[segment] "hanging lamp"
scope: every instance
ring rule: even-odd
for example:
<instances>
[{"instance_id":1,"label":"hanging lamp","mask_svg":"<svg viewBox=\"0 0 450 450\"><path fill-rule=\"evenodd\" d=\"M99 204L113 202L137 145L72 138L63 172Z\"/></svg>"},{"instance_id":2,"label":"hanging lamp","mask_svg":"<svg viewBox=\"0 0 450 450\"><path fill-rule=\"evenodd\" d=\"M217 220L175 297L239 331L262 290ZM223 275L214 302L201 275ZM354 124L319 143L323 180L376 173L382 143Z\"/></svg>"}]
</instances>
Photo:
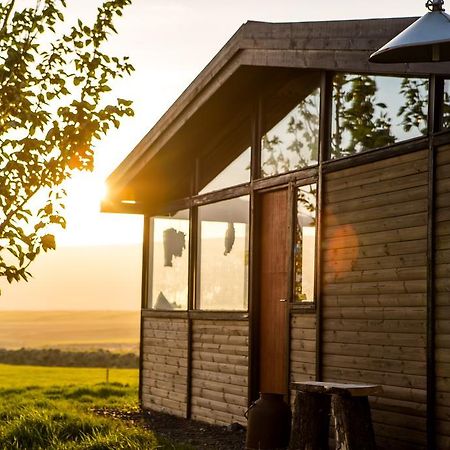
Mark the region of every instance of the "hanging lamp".
<instances>
[{"instance_id":1,"label":"hanging lamp","mask_svg":"<svg viewBox=\"0 0 450 450\"><path fill-rule=\"evenodd\" d=\"M419 19L370 56L369 61L376 63L400 63L433 62L450 61L450 16L444 12L444 0L428 0L425 5L429 11Z\"/></svg>"}]
</instances>

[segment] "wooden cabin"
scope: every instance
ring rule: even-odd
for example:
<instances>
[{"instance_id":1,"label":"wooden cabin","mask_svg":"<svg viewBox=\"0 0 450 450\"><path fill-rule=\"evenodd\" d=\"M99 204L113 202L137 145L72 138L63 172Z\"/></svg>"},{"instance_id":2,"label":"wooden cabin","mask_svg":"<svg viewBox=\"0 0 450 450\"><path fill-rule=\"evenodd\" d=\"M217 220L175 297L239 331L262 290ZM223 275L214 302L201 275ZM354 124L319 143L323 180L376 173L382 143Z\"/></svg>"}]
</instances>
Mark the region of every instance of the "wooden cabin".
<instances>
[{"instance_id":1,"label":"wooden cabin","mask_svg":"<svg viewBox=\"0 0 450 450\"><path fill-rule=\"evenodd\" d=\"M367 57L412 22L413 18L308 23L272 23L250 22L244 24L109 178L110 197L103 205L103 211L145 215L143 260L140 395L143 408L217 424L245 423L244 412L260 391L290 394L290 381L314 380L382 384L383 394L370 400L377 445L386 449L449 449L450 441L450 63L419 64L370 64Z\"/></svg>"}]
</instances>

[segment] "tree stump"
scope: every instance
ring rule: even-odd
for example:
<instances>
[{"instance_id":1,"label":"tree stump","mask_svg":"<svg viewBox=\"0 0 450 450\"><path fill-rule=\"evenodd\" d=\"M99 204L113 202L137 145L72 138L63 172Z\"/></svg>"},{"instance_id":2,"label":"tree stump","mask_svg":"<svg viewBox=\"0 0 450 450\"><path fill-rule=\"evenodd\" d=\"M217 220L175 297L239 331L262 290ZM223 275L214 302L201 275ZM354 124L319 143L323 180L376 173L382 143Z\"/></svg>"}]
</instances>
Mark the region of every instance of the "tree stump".
<instances>
[{"instance_id":1,"label":"tree stump","mask_svg":"<svg viewBox=\"0 0 450 450\"><path fill-rule=\"evenodd\" d=\"M328 450L328 437L331 407L331 397L328 395L297 391L295 401L291 436L289 450Z\"/></svg>"},{"instance_id":2,"label":"tree stump","mask_svg":"<svg viewBox=\"0 0 450 450\"><path fill-rule=\"evenodd\" d=\"M336 439L336 448L342 450L376 450L375 439L371 418L369 402L367 397L355 397L348 395L332 395L332 402L333 414L335 419Z\"/></svg>"}]
</instances>

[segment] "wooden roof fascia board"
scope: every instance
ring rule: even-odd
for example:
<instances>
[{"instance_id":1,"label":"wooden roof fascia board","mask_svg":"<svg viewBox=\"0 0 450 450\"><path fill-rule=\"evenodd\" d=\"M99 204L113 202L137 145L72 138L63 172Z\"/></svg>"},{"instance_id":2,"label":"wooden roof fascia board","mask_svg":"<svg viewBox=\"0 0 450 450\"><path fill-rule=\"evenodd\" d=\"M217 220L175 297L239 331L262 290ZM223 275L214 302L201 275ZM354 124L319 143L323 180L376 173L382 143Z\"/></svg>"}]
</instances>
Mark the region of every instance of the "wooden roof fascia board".
<instances>
[{"instance_id":1,"label":"wooden roof fascia board","mask_svg":"<svg viewBox=\"0 0 450 450\"><path fill-rule=\"evenodd\" d=\"M147 213L148 207L139 203L125 203L114 201L107 200L103 200L100 204L100 211L105 212L112 213L127 214L140 215L144 215Z\"/></svg>"},{"instance_id":2,"label":"wooden roof fascia board","mask_svg":"<svg viewBox=\"0 0 450 450\"><path fill-rule=\"evenodd\" d=\"M190 198L184 198L182 199L175 200L162 204L149 204L145 202L131 203L123 203L115 201L113 202L107 200L101 201L101 211L110 213L127 214L151 216L169 216L181 210L190 208L193 204L193 200Z\"/></svg>"},{"instance_id":3,"label":"wooden roof fascia board","mask_svg":"<svg viewBox=\"0 0 450 450\"><path fill-rule=\"evenodd\" d=\"M242 48L289 49L307 49L362 50L369 50L373 51L415 21L418 17L409 17L405 18L373 19L338 21L277 23L255 22L247 22L242 30Z\"/></svg>"},{"instance_id":4,"label":"wooden roof fascia board","mask_svg":"<svg viewBox=\"0 0 450 450\"><path fill-rule=\"evenodd\" d=\"M324 70L354 73L363 73L385 75L408 75L425 76L431 73L439 75L445 75L450 74L450 62L434 63L397 64L381 65L368 62L368 57L371 51L312 50L291 50L251 49L243 50L240 60L241 64L250 66L261 67L273 67L294 68L312 70Z\"/></svg>"}]
</instances>

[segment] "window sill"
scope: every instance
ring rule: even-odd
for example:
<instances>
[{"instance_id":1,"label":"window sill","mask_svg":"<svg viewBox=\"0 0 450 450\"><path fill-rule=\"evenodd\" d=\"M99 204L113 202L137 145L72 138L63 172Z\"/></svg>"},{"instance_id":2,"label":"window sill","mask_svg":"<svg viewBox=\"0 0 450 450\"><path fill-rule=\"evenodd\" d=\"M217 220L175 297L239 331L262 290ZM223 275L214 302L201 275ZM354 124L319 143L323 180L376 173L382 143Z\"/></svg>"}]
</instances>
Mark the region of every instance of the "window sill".
<instances>
[{"instance_id":1,"label":"window sill","mask_svg":"<svg viewBox=\"0 0 450 450\"><path fill-rule=\"evenodd\" d=\"M291 313L298 314L310 314L315 313L316 309L316 303L314 302L306 302L302 303L292 303L290 307Z\"/></svg>"},{"instance_id":2,"label":"window sill","mask_svg":"<svg viewBox=\"0 0 450 450\"><path fill-rule=\"evenodd\" d=\"M169 318L175 318L205 320L248 320L249 316L248 311L209 311L193 310L189 311L173 310L171 311L163 310L142 309L142 317Z\"/></svg>"},{"instance_id":3,"label":"window sill","mask_svg":"<svg viewBox=\"0 0 450 450\"><path fill-rule=\"evenodd\" d=\"M191 319L212 320L248 320L249 315L247 311L236 311L200 310L193 310L188 312Z\"/></svg>"}]
</instances>

